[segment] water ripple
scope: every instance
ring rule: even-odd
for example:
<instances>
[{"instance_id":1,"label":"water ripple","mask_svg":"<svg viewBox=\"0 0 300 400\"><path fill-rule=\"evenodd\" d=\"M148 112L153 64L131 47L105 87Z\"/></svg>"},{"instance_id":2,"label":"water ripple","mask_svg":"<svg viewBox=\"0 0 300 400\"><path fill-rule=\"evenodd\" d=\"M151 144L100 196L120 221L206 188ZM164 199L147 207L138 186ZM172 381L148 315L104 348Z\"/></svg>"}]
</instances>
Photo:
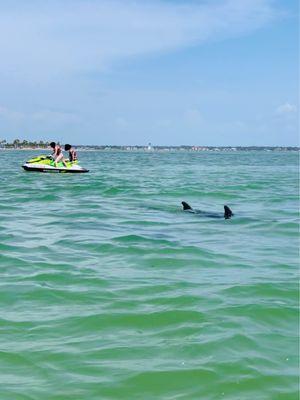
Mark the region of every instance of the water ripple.
<instances>
[{"instance_id":1,"label":"water ripple","mask_svg":"<svg viewBox=\"0 0 300 400\"><path fill-rule=\"evenodd\" d=\"M82 176L47 174L27 174L18 167L33 153L0 151L0 158L4 167L1 173L0 201L0 327L1 399L26 400L112 400L151 400L155 399L172 400L253 400L280 399L293 400L298 398L298 236L299 230L297 153L285 153L148 153L88 152L80 154L82 163L92 171ZM189 201L195 208L221 213L225 204L229 204L235 214L232 220L212 219L181 212L181 200Z\"/></svg>"}]
</instances>

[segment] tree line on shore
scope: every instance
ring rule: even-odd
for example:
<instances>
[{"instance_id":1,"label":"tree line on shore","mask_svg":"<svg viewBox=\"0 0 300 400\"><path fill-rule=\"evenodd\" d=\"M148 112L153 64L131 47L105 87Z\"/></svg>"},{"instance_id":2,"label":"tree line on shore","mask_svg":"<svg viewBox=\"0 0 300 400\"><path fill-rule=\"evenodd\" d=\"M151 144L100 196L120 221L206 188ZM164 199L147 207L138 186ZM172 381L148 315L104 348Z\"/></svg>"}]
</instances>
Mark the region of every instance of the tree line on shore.
<instances>
[{"instance_id":1,"label":"tree line on shore","mask_svg":"<svg viewBox=\"0 0 300 400\"><path fill-rule=\"evenodd\" d=\"M40 140L41 141L32 141L16 139L11 142L7 142L6 140L1 140L0 138L0 147L5 148L11 149L28 148L45 148L49 147L49 142Z\"/></svg>"},{"instance_id":2,"label":"tree line on shore","mask_svg":"<svg viewBox=\"0 0 300 400\"><path fill-rule=\"evenodd\" d=\"M163 151L169 150L179 151L177 150L194 151L263 151L299 151L300 148L295 146L234 146L236 147L228 146L198 146L183 145L179 146L150 146L150 150ZM45 149L49 148L50 142L41 140L35 141L15 139L11 142L9 142L0 138L0 148L5 149ZM124 150L128 151L141 150L149 150L149 146L145 146L137 145L133 146L121 145L78 145L75 147L86 150Z\"/></svg>"}]
</instances>

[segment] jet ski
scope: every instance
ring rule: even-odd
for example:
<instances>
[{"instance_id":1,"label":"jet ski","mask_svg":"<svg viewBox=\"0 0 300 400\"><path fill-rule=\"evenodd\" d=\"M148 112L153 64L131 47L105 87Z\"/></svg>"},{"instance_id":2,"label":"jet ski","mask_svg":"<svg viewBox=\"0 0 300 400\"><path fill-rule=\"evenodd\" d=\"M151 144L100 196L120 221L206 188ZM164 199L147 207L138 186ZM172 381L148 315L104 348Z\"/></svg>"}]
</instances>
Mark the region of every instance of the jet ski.
<instances>
[{"instance_id":1,"label":"jet ski","mask_svg":"<svg viewBox=\"0 0 300 400\"><path fill-rule=\"evenodd\" d=\"M45 172L68 173L85 173L90 171L84 168L79 165L77 160L72 162L66 160L67 167L65 167L63 163L59 162L55 165L53 157L48 155L43 155L36 157L29 160L24 164L22 166L24 170L34 172Z\"/></svg>"}]
</instances>

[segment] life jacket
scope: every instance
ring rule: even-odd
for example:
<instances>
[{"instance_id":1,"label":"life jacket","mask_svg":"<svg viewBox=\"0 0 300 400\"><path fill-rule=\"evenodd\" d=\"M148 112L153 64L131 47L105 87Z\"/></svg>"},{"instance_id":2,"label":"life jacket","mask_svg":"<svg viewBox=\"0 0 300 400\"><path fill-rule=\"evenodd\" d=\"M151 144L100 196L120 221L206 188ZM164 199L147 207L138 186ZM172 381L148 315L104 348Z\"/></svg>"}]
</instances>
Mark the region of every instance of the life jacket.
<instances>
[{"instance_id":1,"label":"life jacket","mask_svg":"<svg viewBox=\"0 0 300 400\"><path fill-rule=\"evenodd\" d=\"M77 154L75 150L73 149L72 148L69 152L69 158L70 162L73 162L77 160Z\"/></svg>"}]
</instances>

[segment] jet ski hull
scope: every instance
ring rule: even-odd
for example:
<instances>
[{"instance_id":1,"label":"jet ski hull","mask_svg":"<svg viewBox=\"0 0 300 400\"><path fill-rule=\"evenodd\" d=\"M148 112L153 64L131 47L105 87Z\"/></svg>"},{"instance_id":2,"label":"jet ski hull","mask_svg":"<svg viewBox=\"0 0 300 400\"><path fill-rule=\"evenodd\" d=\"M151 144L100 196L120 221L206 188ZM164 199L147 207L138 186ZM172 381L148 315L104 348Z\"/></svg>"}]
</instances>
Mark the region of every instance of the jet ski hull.
<instances>
[{"instance_id":1,"label":"jet ski hull","mask_svg":"<svg viewBox=\"0 0 300 400\"><path fill-rule=\"evenodd\" d=\"M72 168L74 167L68 168L57 168L49 166L24 164L23 166L22 166L25 171L34 172L40 172L59 173L86 173L90 171L86 169L81 167L77 168Z\"/></svg>"},{"instance_id":2,"label":"jet ski hull","mask_svg":"<svg viewBox=\"0 0 300 400\"><path fill-rule=\"evenodd\" d=\"M56 166L51 156L46 156L42 155L29 160L22 166L25 171L33 172L68 173L86 173L90 171L80 166L77 161L74 162L66 161L67 167L60 161Z\"/></svg>"}]
</instances>

